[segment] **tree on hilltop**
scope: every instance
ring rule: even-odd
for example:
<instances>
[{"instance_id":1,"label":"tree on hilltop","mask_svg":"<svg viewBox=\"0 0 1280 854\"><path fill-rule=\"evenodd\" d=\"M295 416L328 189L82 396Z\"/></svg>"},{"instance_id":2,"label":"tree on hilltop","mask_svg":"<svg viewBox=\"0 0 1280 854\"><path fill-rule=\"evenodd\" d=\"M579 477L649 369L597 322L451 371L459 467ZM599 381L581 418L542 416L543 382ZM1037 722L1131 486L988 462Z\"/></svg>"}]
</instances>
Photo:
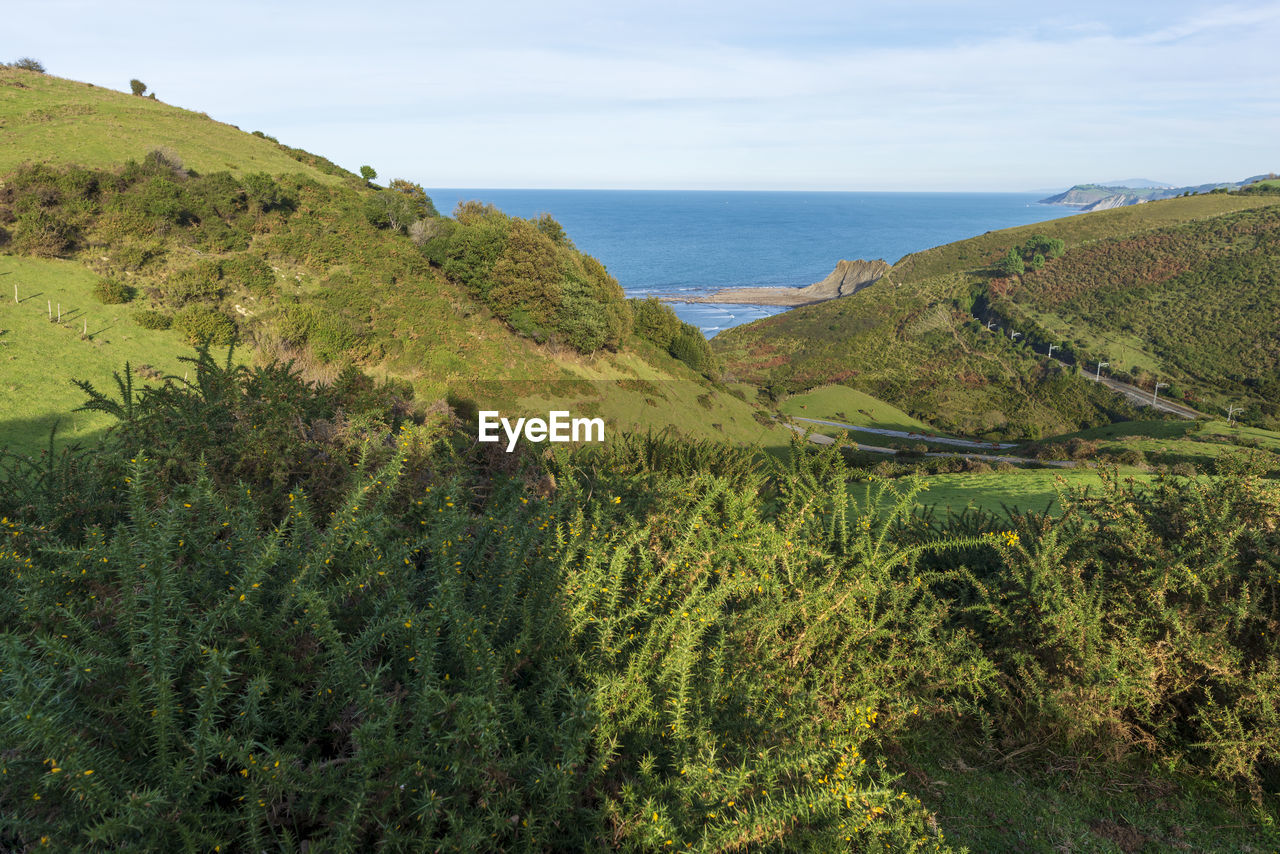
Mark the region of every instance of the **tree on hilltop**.
<instances>
[{"instance_id":1,"label":"tree on hilltop","mask_svg":"<svg viewBox=\"0 0 1280 854\"><path fill-rule=\"evenodd\" d=\"M146 84L140 80L135 78L130 80L130 85L131 91L134 96L143 96L148 88Z\"/></svg>"}]
</instances>

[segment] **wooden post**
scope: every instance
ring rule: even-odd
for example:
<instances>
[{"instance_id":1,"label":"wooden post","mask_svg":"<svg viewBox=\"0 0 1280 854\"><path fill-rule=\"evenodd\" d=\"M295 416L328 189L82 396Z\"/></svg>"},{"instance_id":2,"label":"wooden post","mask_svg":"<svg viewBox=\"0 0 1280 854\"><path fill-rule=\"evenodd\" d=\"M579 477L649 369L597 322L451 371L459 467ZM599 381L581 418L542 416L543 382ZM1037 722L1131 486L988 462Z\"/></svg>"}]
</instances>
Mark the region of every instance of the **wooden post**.
<instances>
[{"instance_id":1,"label":"wooden post","mask_svg":"<svg viewBox=\"0 0 1280 854\"><path fill-rule=\"evenodd\" d=\"M52 302L50 299L48 302L48 315L51 323L53 319L52 306Z\"/></svg>"},{"instance_id":2,"label":"wooden post","mask_svg":"<svg viewBox=\"0 0 1280 854\"><path fill-rule=\"evenodd\" d=\"M15 298L15 304L19 304L19 291L18 286L15 282L14 288Z\"/></svg>"}]
</instances>

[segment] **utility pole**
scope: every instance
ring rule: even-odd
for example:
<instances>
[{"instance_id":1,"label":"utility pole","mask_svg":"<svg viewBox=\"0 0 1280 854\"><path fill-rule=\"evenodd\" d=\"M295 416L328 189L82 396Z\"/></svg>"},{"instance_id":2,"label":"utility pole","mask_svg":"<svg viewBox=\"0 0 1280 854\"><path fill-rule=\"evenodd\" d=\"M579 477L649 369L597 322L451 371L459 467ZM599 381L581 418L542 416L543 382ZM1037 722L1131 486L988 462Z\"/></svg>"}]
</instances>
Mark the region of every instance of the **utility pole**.
<instances>
[{"instance_id":1,"label":"utility pole","mask_svg":"<svg viewBox=\"0 0 1280 854\"><path fill-rule=\"evenodd\" d=\"M987 321L986 328L989 332L995 324L995 321L991 320Z\"/></svg>"},{"instance_id":2,"label":"utility pole","mask_svg":"<svg viewBox=\"0 0 1280 854\"><path fill-rule=\"evenodd\" d=\"M1155 405L1158 397L1158 392L1161 387L1166 387L1169 385L1168 383L1156 382L1153 391L1152 404Z\"/></svg>"},{"instance_id":3,"label":"utility pole","mask_svg":"<svg viewBox=\"0 0 1280 854\"><path fill-rule=\"evenodd\" d=\"M1100 381L1100 374L1101 368L1105 366L1109 366L1110 362L1099 362L1097 368L1096 376L1095 377L1095 381Z\"/></svg>"},{"instance_id":4,"label":"utility pole","mask_svg":"<svg viewBox=\"0 0 1280 854\"><path fill-rule=\"evenodd\" d=\"M1055 344L1048 344L1048 356L1051 360L1052 356L1052 353L1055 348Z\"/></svg>"},{"instance_id":5,"label":"utility pole","mask_svg":"<svg viewBox=\"0 0 1280 854\"><path fill-rule=\"evenodd\" d=\"M1015 340L1018 336L1022 335L1022 333L1011 330L1010 335L1011 340Z\"/></svg>"},{"instance_id":6,"label":"utility pole","mask_svg":"<svg viewBox=\"0 0 1280 854\"><path fill-rule=\"evenodd\" d=\"M1228 409L1228 426L1232 425L1234 421L1234 413L1242 411L1242 407L1230 405Z\"/></svg>"}]
</instances>

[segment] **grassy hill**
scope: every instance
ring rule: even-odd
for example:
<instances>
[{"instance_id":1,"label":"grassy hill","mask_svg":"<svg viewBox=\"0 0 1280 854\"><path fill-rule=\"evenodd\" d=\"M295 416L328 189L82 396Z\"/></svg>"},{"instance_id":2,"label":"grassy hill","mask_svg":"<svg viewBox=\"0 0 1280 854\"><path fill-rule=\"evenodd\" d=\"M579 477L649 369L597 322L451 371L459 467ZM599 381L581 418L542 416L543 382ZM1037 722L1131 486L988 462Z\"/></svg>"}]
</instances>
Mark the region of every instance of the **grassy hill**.
<instances>
[{"instance_id":1,"label":"grassy hill","mask_svg":"<svg viewBox=\"0 0 1280 854\"><path fill-rule=\"evenodd\" d=\"M1273 196L1269 206L1124 236L1109 237L1075 249L1040 270L992 285L990 304L995 313L1036 341L1056 341L1079 361L1108 361L1112 370L1150 389L1155 381L1171 383L1167 393L1213 412L1231 405L1246 407L1245 419L1280 425L1280 333L1274 321L1280 313L1280 200Z\"/></svg>"},{"instance_id":2,"label":"grassy hill","mask_svg":"<svg viewBox=\"0 0 1280 854\"><path fill-rule=\"evenodd\" d=\"M350 364L383 382L395 382L420 410L449 399L457 410L559 408L605 418L611 429L675 427L686 434L745 443L786 444L787 432L757 415L758 408L709 381L713 365L690 366L698 346L680 358L630 329L630 308L602 265L578 253L556 223L513 219L490 209L470 210L466 223L439 216L420 188L396 181L393 189L372 187L324 159L160 102L18 69L0 68L0 270L6 292L17 283L20 301L0 309L6 360L0 364L0 440L28 450L42 445L56 420L67 438L84 438L106 422L69 413L82 400L71 379L88 379L101 389L125 362L150 364L160 374L176 369L175 356L201 335L247 342L255 360L290 359L311 379L330 383ZM47 320L44 302L55 297L69 308L63 319L90 322L84 341ZM133 298L128 304L103 305L91 295L105 281ZM138 319L149 312L149 324L173 329L142 328Z\"/></svg>"},{"instance_id":3,"label":"grassy hill","mask_svg":"<svg viewBox=\"0 0 1280 854\"><path fill-rule=\"evenodd\" d=\"M1045 358L1025 341L1030 329L1013 328L1023 334L1014 341L981 323L992 300L993 267L1003 254L1037 234L1062 241L1067 255L1049 262L1039 276L1049 276L1105 243L1276 205L1277 198L1259 194L1216 194L1174 199L1089 214L990 233L903 257L886 278L850 297L798 309L722 333L712 342L731 376L773 388L780 393L796 393L834 382L858 388L942 429L976 435L1038 437L1094 426L1134 414L1124 402L1078 378L1072 369Z\"/></svg>"},{"instance_id":4,"label":"grassy hill","mask_svg":"<svg viewBox=\"0 0 1280 854\"><path fill-rule=\"evenodd\" d=\"M272 174L298 173L328 184L352 175L319 157L285 147L265 137L252 135L201 113L174 107L165 103L46 74L9 67L0 68L0 175L26 161L110 168L131 159L140 160L151 150L167 148L180 153L186 165L201 172L229 171L236 175L262 171Z\"/></svg>"}]
</instances>

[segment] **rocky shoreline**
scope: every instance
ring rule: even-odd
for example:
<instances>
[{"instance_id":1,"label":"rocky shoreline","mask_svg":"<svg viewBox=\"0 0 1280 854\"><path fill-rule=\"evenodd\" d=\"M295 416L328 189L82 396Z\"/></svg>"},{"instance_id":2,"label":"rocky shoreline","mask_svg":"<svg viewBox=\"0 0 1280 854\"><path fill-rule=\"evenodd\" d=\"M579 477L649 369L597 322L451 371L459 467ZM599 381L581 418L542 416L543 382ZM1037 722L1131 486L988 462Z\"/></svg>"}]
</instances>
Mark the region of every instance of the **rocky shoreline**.
<instances>
[{"instance_id":1,"label":"rocky shoreline","mask_svg":"<svg viewBox=\"0 0 1280 854\"><path fill-rule=\"evenodd\" d=\"M821 281L803 288L787 287L751 287L725 288L705 297L660 297L665 302L731 304L745 304L796 307L825 301L850 295L878 281L893 268L881 258L873 261L859 260L840 260L830 275Z\"/></svg>"}]
</instances>

